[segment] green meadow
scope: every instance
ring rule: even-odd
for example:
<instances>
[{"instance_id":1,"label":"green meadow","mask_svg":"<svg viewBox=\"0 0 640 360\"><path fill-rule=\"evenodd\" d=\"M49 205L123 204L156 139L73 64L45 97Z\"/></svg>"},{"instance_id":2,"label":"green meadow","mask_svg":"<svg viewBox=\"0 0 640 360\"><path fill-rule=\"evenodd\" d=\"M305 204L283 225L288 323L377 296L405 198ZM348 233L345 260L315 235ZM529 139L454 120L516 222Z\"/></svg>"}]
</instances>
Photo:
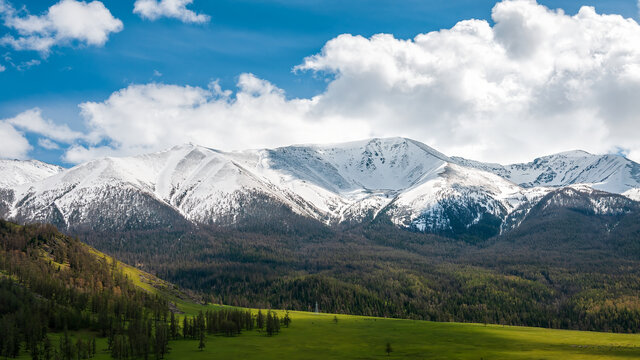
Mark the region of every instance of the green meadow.
<instances>
[{"instance_id":1,"label":"green meadow","mask_svg":"<svg viewBox=\"0 0 640 360\"><path fill-rule=\"evenodd\" d=\"M338 322L334 322L334 315L299 312L289 312L293 322L289 328L283 327L279 335L269 337L259 330L248 331L234 337L216 336L207 336L205 349L200 351L196 340L174 340L170 342L171 351L165 359L261 359L389 359L559 359L563 360L614 359L640 359L640 335L603 333L475 324L447 323L337 315ZM106 349L106 339L98 339L98 353L95 359L110 359ZM388 342L393 350L388 356L385 350Z\"/></svg>"},{"instance_id":2,"label":"green meadow","mask_svg":"<svg viewBox=\"0 0 640 360\"><path fill-rule=\"evenodd\" d=\"M493 325L435 322L302 312L291 311L290 316L293 321L289 328L282 327L279 335L268 337L263 331L253 330L234 337L207 336L205 350L199 351L197 340L175 340L170 342L171 351L166 359L260 359L382 359L388 358L429 359L555 359L567 360L612 359L640 359L640 334L618 334ZM190 316L220 305L201 306L189 301L173 297L181 311ZM135 268L120 263L120 265L130 278L144 287L150 285L149 280L153 277ZM152 284L154 290L168 295L167 290L158 284ZM391 345L392 353L386 354L386 343ZM280 318L284 316L284 311L277 311Z\"/></svg>"},{"instance_id":3,"label":"green meadow","mask_svg":"<svg viewBox=\"0 0 640 360\"><path fill-rule=\"evenodd\" d=\"M559 359L563 360L616 359L640 359L640 334L620 334L492 325L457 323L441 323L424 321L380 318L290 311L292 322L290 328L282 327L280 334L270 337L260 330L246 331L237 336L210 335L206 337L206 346L202 351L198 349L198 341L181 339L171 341L169 345L171 349L165 359L239 359L243 360L294 359L511 359ZM180 322L184 316L195 316L198 312L222 307L218 305L199 305L172 285L128 265L117 263L118 268L141 289L171 299L183 314L177 315ZM95 359L112 359L107 351L107 338L97 338L97 353ZM96 335L89 332L77 332L70 335L88 339ZM50 334L53 344L57 345L60 334ZM23 352L20 358L29 359L28 353ZM386 353L387 343L391 345L392 352ZM281 319L284 315L284 311L276 311Z\"/></svg>"}]
</instances>

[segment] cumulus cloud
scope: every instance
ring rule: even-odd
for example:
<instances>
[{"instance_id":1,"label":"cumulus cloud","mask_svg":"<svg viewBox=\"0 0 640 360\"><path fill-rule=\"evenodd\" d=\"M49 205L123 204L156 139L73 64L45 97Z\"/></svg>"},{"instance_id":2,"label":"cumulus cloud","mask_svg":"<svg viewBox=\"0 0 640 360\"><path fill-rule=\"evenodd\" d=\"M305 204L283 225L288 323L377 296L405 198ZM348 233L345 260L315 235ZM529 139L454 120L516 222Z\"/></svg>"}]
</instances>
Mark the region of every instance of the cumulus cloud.
<instances>
[{"instance_id":1,"label":"cumulus cloud","mask_svg":"<svg viewBox=\"0 0 640 360\"><path fill-rule=\"evenodd\" d=\"M598 15L592 7L584 7L574 16L551 10L532 1L521 0L499 2L492 11L493 28L486 21L472 20L459 22L451 29L419 35L412 40L399 40L390 35L377 35L369 39L344 34L328 42L320 54L308 58L296 69L330 73L337 76L317 104L327 113L339 112L368 117L374 128L388 128L390 123L399 132L425 141L449 153L489 160L513 161L524 160L532 155L582 147L595 152L608 152L619 146L630 149L638 148L640 102L634 100L640 85L640 27L634 20L615 15Z\"/></svg>"},{"instance_id":2,"label":"cumulus cloud","mask_svg":"<svg viewBox=\"0 0 640 360\"><path fill-rule=\"evenodd\" d=\"M2 72L6 70L6 67L2 65L0 65L0 72Z\"/></svg>"},{"instance_id":3,"label":"cumulus cloud","mask_svg":"<svg viewBox=\"0 0 640 360\"><path fill-rule=\"evenodd\" d=\"M159 84L133 85L115 92L106 101L81 103L82 114L90 130L85 144L73 146L67 153L67 160L76 162L108 154L124 155L161 149L178 143L191 142L222 149L238 149L312 142L331 142L378 136L407 136L424 142L448 154L486 161L512 162L530 160L534 156L578 148L597 153L623 150L632 159L640 162L640 100L640 26L634 20L615 15L600 15L591 7L584 7L574 16L559 10L551 10L531 0L515 0L497 3L492 12L494 26L483 20L465 20L448 29L417 35L414 39L402 40L383 33L369 38L345 34L328 41L319 53L305 59L295 70L327 75L328 85L322 93L310 98L289 98L274 84L249 74L240 75L236 89L223 89L215 82L207 88Z\"/></svg>"},{"instance_id":4,"label":"cumulus cloud","mask_svg":"<svg viewBox=\"0 0 640 360\"><path fill-rule=\"evenodd\" d=\"M132 85L113 94L105 102L89 102L81 104L81 113L91 130L86 138L93 144L101 144L106 140L111 141L111 146L75 146L66 153L66 161L77 162L108 154L123 155L157 150L178 144L188 142L224 149L236 149L277 146L293 141L300 142L343 140L351 139L355 131L368 136L362 131L367 125L356 121L343 122L341 117L329 117L315 118L310 115L315 99L286 99L284 91L266 81L249 74L239 76L236 94L223 89L215 82L208 88L159 84ZM335 129L341 129L341 133L336 133Z\"/></svg>"},{"instance_id":5,"label":"cumulus cloud","mask_svg":"<svg viewBox=\"0 0 640 360\"><path fill-rule=\"evenodd\" d=\"M164 17L178 19L186 23L204 23L209 21L210 17L204 14L198 14L191 10L187 9L187 6L194 2L191 0L136 0L134 4L134 8L133 12L140 15L143 18L153 20Z\"/></svg>"},{"instance_id":6,"label":"cumulus cloud","mask_svg":"<svg viewBox=\"0 0 640 360\"><path fill-rule=\"evenodd\" d=\"M110 11L99 1L88 2L71 0L63 0L53 5L42 15L22 14L27 10L17 11L7 0L0 0L0 14L6 27L14 30L16 34L8 34L0 39L0 44L10 46L17 50L36 50L46 55L54 45L67 45L75 42L88 45L101 46L105 44L110 34L121 31L124 27L121 21L113 17Z\"/></svg>"},{"instance_id":7,"label":"cumulus cloud","mask_svg":"<svg viewBox=\"0 0 640 360\"><path fill-rule=\"evenodd\" d=\"M12 118L3 121L25 131L42 135L48 138L65 143L70 143L83 137L83 134L79 132L71 130L67 125L56 125L53 121L43 118L41 110L39 108L35 108L23 112Z\"/></svg>"},{"instance_id":8,"label":"cumulus cloud","mask_svg":"<svg viewBox=\"0 0 640 360\"><path fill-rule=\"evenodd\" d=\"M31 150L31 146L25 136L8 123L0 121L0 158L19 159L23 159L27 158L27 153Z\"/></svg>"}]
</instances>

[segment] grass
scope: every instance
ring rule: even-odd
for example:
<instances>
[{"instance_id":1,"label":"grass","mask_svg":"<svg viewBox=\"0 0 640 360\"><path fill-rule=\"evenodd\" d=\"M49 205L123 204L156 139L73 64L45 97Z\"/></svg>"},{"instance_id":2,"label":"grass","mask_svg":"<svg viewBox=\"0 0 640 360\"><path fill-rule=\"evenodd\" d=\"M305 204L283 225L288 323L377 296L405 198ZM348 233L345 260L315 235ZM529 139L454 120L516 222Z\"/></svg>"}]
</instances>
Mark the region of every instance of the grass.
<instances>
[{"instance_id":1,"label":"grass","mask_svg":"<svg viewBox=\"0 0 640 360\"><path fill-rule=\"evenodd\" d=\"M290 328L282 328L280 335L269 337L256 330L235 337L207 336L205 351L198 351L198 340L175 340L170 343L171 352L165 359L241 359L245 360L256 359L264 360L273 359L474 359L560 359L564 360L579 359L640 359L640 335L602 333L534 328L475 324L447 323L337 315L338 323L333 322L334 315L299 312L289 312L293 322ZM98 354L95 359L110 359L106 349L106 339L97 339ZM389 357L385 351L387 341L393 350ZM92 334L82 333L82 337L89 338Z\"/></svg>"},{"instance_id":2,"label":"grass","mask_svg":"<svg viewBox=\"0 0 640 360\"><path fill-rule=\"evenodd\" d=\"M283 328L279 335L269 338L262 332L254 330L235 337L207 336L205 351L198 351L198 340L176 340L170 342L171 352L165 359L241 359L245 360L258 359L410 359L559 359L563 360L618 359L640 359L640 334L618 334L476 324L446 323L339 315L335 324L333 314L316 314L304 312L289 312L293 322L290 328ZM118 267L138 286L152 293L158 292L174 301L182 312L193 317L198 311L220 306L218 305L200 305L187 298L178 290L167 283L128 265L119 263ZM110 359L105 338L97 338L98 353L95 359ZM84 332L74 334L89 339L93 334ZM388 342L393 350L389 357L385 351ZM59 334L53 334L53 343L57 345ZM22 358L28 358L28 354L23 352ZM283 311L278 311L280 317L284 315Z\"/></svg>"},{"instance_id":3,"label":"grass","mask_svg":"<svg viewBox=\"0 0 640 360\"><path fill-rule=\"evenodd\" d=\"M397 358L430 359L626 359L640 358L640 335L600 333L532 328L474 324L446 323L338 315L338 323L333 323L334 315L299 312L290 312L293 322L290 328L283 328L281 334L270 338L257 331L248 332L236 337L211 336L207 338L207 345L204 351L197 350L198 342L189 340L174 341L170 346L174 349L167 359L209 359L213 358L232 359L356 359ZM393 351L388 358L385 350L387 342L391 344Z\"/></svg>"}]
</instances>

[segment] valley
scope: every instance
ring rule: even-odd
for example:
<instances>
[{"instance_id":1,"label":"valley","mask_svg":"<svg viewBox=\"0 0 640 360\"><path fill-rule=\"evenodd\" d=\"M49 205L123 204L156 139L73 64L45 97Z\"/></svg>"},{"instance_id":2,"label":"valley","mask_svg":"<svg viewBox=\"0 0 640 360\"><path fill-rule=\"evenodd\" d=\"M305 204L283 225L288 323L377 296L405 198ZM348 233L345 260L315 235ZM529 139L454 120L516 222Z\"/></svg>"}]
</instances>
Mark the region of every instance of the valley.
<instances>
[{"instance_id":1,"label":"valley","mask_svg":"<svg viewBox=\"0 0 640 360\"><path fill-rule=\"evenodd\" d=\"M306 358L339 358L358 353L372 358L386 356L379 343L393 342L391 357L474 358L612 358L636 353L636 333L640 331L640 204L632 196L639 187L636 164L624 158L573 152L504 167L448 157L412 139L390 138L343 144L301 146L227 153L191 145L131 158L103 158L67 170L39 162L4 161L0 167L0 207L5 217L19 223L52 223L74 239L65 240L51 225L5 226L13 235L28 234L16 243L5 235L5 251L21 251L41 268L48 267L36 255L40 245L54 257L69 256L51 249L48 238L76 249L106 278L125 280L128 299L152 297L139 304L182 318L217 309L275 309L281 319L288 310L295 324L271 338L254 329L231 338L208 332L206 350L197 351L198 339L172 339L168 358L184 352L205 358L210 350L233 357L280 356L282 352L304 353ZM73 303L83 324L97 320L78 303ZM6 274L11 279L23 265L10 256ZM354 339L333 349L337 337ZM60 336L62 323L52 327L52 337ZM76 325L71 334L96 328ZM323 312L337 315L313 315L315 303ZM109 263L117 270L108 276Z\"/></svg>"}]
</instances>

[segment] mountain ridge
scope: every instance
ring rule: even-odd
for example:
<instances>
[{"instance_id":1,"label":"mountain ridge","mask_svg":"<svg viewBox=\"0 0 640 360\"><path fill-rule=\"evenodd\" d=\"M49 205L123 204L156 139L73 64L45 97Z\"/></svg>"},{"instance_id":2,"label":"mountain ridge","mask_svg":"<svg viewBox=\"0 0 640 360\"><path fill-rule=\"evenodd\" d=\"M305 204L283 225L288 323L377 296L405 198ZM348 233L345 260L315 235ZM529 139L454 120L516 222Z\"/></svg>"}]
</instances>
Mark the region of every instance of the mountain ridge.
<instances>
[{"instance_id":1,"label":"mountain ridge","mask_svg":"<svg viewBox=\"0 0 640 360\"><path fill-rule=\"evenodd\" d=\"M460 233L480 223L490 222L497 232L511 215L535 202L554 189L581 184L597 190L621 194L631 198L640 193L640 165L619 155L594 155L581 151L566 152L538 158L529 163L506 165L484 163L446 155L420 142L405 138L374 138L354 142L322 145L295 145L276 148L226 152L192 144L183 144L158 152L123 158L111 157L93 160L68 169L31 162L0 160L0 216L22 222L50 222L64 228L116 229L183 226L190 224L239 225L254 212L268 214L271 206L281 206L290 210L292 216L301 216L329 225L367 221L384 214L397 226L423 232Z\"/></svg>"}]
</instances>

